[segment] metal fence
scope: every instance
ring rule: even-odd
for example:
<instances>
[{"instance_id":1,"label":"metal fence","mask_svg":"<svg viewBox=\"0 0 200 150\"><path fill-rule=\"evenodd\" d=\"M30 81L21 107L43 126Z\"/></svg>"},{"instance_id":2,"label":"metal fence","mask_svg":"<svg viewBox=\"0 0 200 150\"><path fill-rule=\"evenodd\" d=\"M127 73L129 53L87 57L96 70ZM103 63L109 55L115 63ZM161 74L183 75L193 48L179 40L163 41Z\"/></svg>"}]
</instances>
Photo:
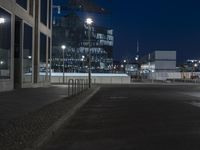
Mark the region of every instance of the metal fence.
<instances>
[{"instance_id":1,"label":"metal fence","mask_svg":"<svg viewBox=\"0 0 200 150\"><path fill-rule=\"evenodd\" d=\"M89 83L88 79L69 79L67 83L68 89L68 96L72 96L76 95L80 93L86 89L90 88L89 87Z\"/></svg>"}]
</instances>

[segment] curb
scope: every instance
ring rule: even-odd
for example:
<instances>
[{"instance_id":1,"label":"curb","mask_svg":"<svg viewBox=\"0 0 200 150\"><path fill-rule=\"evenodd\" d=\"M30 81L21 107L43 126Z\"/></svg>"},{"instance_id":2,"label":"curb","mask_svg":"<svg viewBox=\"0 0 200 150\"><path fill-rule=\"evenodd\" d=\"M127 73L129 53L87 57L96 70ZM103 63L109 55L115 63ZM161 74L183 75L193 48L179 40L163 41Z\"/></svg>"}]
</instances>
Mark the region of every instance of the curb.
<instances>
[{"instance_id":1,"label":"curb","mask_svg":"<svg viewBox=\"0 0 200 150\"><path fill-rule=\"evenodd\" d=\"M30 147L28 148L23 149L25 150L39 150L41 147L43 145L50 139L63 124L68 122L75 113L85 104L99 91L100 87L95 87L93 91L77 104L72 108L50 127L46 130L44 134L39 137L33 144L31 148Z\"/></svg>"}]
</instances>

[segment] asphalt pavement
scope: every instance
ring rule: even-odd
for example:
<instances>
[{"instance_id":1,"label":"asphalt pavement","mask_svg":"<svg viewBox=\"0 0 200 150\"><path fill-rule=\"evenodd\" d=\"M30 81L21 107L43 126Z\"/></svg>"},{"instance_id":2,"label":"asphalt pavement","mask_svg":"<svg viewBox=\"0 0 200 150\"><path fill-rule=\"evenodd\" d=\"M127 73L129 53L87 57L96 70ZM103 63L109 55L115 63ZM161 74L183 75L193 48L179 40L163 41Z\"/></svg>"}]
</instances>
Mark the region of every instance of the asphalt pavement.
<instances>
[{"instance_id":1,"label":"asphalt pavement","mask_svg":"<svg viewBox=\"0 0 200 150\"><path fill-rule=\"evenodd\" d=\"M68 89L66 85L57 85L43 88L35 88L19 89L11 91L5 92L0 92L0 150L13 150L34 149L41 143L50 137L60 126L63 122L71 117L83 104L87 102L92 95L99 89L97 86L94 86L90 89L85 90L78 94L74 96L68 97Z\"/></svg>"},{"instance_id":2,"label":"asphalt pavement","mask_svg":"<svg viewBox=\"0 0 200 150\"><path fill-rule=\"evenodd\" d=\"M50 141L41 148L41 150L199 150L200 148L200 98L197 93L200 93L200 87L190 85L186 86L180 85L134 85L120 86L104 86L94 95L90 101L81 108L73 117L70 121L66 122L63 126L53 137Z\"/></svg>"}]
</instances>

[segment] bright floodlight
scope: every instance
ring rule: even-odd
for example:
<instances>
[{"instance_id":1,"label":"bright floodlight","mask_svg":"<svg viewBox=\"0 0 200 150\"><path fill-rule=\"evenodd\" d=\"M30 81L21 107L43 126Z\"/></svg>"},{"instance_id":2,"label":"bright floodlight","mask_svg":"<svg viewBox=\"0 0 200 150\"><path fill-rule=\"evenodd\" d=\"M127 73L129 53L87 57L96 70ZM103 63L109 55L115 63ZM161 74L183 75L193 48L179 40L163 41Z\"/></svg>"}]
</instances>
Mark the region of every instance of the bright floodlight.
<instances>
[{"instance_id":1,"label":"bright floodlight","mask_svg":"<svg viewBox=\"0 0 200 150\"><path fill-rule=\"evenodd\" d=\"M94 22L93 21L92 18L87 18L86 21L87 24L90 25Z\"/></svg>"},{"instance_id":2,"label":"bright floodlight","mask_svg":"<svg viewBox=\"0 0 200 150\"><path fill-rule=\"evenodd\" d=\"M65 47L67 46L63 45L60 47L64 50L67 48Z\"/></svg>"},{"instance_id":3,"label":"bright floodlight","mask_svg":"<svg viewBox=\"0 0 200 150\"><path fill-rule=\"evenodd\" d=\"M5 18L0 17L0 24L2 24L6 22Z\"/></svg>"}]
</instances>

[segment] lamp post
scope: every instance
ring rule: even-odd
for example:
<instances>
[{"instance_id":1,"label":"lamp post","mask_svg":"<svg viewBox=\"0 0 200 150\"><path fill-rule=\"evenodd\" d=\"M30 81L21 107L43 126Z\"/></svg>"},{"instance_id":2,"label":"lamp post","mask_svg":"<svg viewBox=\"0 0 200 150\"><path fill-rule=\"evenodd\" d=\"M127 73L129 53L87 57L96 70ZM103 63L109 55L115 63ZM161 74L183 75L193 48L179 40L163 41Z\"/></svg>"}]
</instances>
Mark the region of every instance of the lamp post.
<instances>
[{"instance_id":1,"label":"lamp post","mask_svg":"<svg viewBox=\"0 0 200 150\"><path fill-rule=\"evenodd\" d=\"M64 46L63 44L61 47L63 54L63 85L64 83L64 77L65 79L64 72L65 72L64 67L64 51L66 48L65 44Z\"/></svg>"},{"instance_id":2,"label":"lamp post","mask_svg":"<svg viewBox=\"0 0 200 150\"><path fill-rule=\"evenodd\" d=\"M0 24L4 24L6 21L6 19L2 17L0 17Z\"/></svg>"},{"instance_id":3,"label":"lamp post","mask_svg":"<svg viewBox=\"0 0 200 150\"><path fill-rule=\"evenodd\" d=\"M88 26L88 45L89 43L88 52L88 76L89 84L89 88L91 88L91 49L90 51L91 45L91 26L93 22L94 21L90 18L87 18L86 21L85 21Z\"/></svg>"}]
</instances>

